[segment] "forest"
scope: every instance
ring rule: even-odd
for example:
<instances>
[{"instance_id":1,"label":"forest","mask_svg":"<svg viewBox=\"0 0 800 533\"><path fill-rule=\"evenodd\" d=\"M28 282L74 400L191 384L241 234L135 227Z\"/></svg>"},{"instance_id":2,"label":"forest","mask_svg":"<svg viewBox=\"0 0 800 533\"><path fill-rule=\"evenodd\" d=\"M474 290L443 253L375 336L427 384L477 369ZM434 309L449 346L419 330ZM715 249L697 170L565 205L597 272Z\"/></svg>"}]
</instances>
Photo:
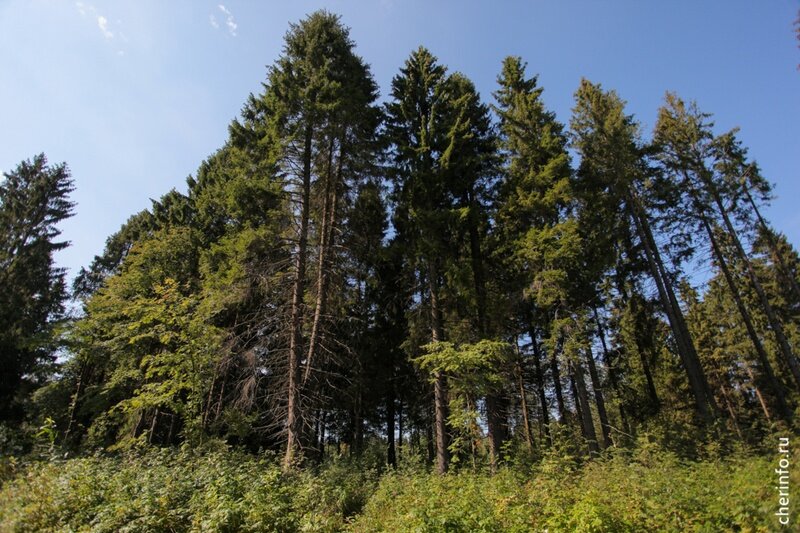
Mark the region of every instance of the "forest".
<instances>
[{"instance_id":1,"label":"forest","mask_svg":"<svg viewBox=\"0 0 800 533\"><path fill-rule=\"evenodd\" d=\"M3 176L0 193L0 531L774 531L779 525L778 445L796 439L800 397L800 257L790 241L763 216L773 189L735 130L717 131L710 113L667 91L652 131L645 131L619 94L585 78L576 89L570 121L562 124L543 103L543 89L523 58L508 56L499 67L495 91L486 98L464 74L452 72L423 46L410 53L381 101L377 83L338 15L320 10L289 26L282 54L269 67L260 92L248 96L222 147L201 163L182 191L172 189L126 222L70 284L53 255L65 247L58 225L75 213L71 170L38 154ZM797 508L792 497L785 513L793 518ZM786 478L799 487L800 468Z\"/></svg>"}]
</instances>

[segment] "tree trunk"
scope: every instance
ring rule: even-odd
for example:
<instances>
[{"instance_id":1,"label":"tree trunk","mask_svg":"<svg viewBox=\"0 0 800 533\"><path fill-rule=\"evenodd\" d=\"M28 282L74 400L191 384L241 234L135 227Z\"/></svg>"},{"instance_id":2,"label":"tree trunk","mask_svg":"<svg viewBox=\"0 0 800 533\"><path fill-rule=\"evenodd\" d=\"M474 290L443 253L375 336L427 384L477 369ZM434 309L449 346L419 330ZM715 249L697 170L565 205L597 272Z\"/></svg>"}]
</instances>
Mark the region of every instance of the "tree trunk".
<instances>
[{"instance_id":1,"label":"tree trunk","mask_svg":"<svg viewBox=\"0 0 800 533\"><path fill-rule=\"evenodd\" d=\"M646 383L648 396L652 405L657 410L660 405L660 400L654 383L654 379L652 373L645 349L646 345L642 338L641 332L637 329L635 333L636 346ZM638 316L638 295L634 294L630 299L626 298L631 308L631 312L634 316Z\"/></svg>"},{"instance_id":2,"label":"tree trunk","mask_svg":"<svg viewBox=\"0 0 800 533\"><path fill-rule=\"evenodd\" d=\"M306 261L310 203L311 165L311 154L313 134L313 127L309 123L305 129L301 199L300 230L294 268L295 272L292 289L289 355L289 371L287 390L288 399L287 428L287 442L283 465L284 470L290 469L300 454L300 443L302 420L300 401L300 369L303 352L302 345L302 334L303 300L305 291Z\"/></svg>"},{"instance_id":3,"label":"tree trunk","mask_svg":"<svg viewBox=\"0 0 800 533\"><path fill-rule=\"evenodd\" d=\"M731 422L733 425L738 437L739 437L740 441L744 440L737 418L736 413L734 409L726 389L724 383L720 383L720 391L724 401L730 417Z\"/></svg>"},{"instance_id":4,"label":"tree trunk","mask_svg":"<svg viewBox=\"0 0 800 533\"><path fill-rule=\"evenodd\" d=\"M586 351L586 360L590 376L599 418L603 437L603 449L612 445L610 434L610 427L600 381L591 348L590 346Z\"/></svg>"},{"instance_id":5,"label":"tree trunk","mask_svg":"<svg viewBox=\"0 0 800 533\"><path fill-rule=\"evenodd\" d=\"M437 473L442 474L446 473L449 467L449 441L447 429L448 407L448 393L446 376L441 372L436 372L434 386L435 429L436 447L436 457ZM441 312L438 289L439 277L437 265L435 259L430 262L429 273L430 305L431 309L431 334L432 342L444 341Z\"/></svg>"},{"instance_id":6,"label":"tree trunk","mask_svg":"<svg viewBox=\"0 0 800 533\"><path fill-rule=\"evenodd\" d=\"M683 363L694 399L697 413L704 422L709 423L713 420L716 409L716 403L710 390L678 302L672 289L672 285L668 277L650 229L647 218L632 191L629 197L629 209L641 241L644 247L649 265L674 336L678 347L679 354Z\"/></svg>"},{"instance_id":7,"label":"tree trunk","mask_svg":"<svg viewBox=\"0 0 800 533\"><path fill-rule=\"evenodd\" d=\"M158 424L158 420L160 413L159 409L156 407L154 415L152 419L148 437L148 443L152 445L154 441L154 435Z\"/></svg>"},{"instance_id":8,"label":"tree trunk","mask_svg":"<svg viewBox=\"0 0 800 533\"><path fill-rule=\"evenodd\" d=\"M362 385L360 381L357 381L353 398L353 404L350 410L350 425L347 445L349 445L348 456L353 457L360 455L363 450L364 426L363 395Z\"/></svg>"},{"instance_id":9,"label":"tree trunk","mask_svg":"<svg viewBox=\"0 0 800 533\"><path fill-rule=\"evenodd\" d=\"M565 422L567 417L562 390L561 380L558 363L557 354L558 350L554 350L550 359L550 364L552 377L560 420L560 422Z\"/></svg>"},{"instance_id":10,"label":"tree trunk","mask_svg":"<svg viewBox=\"0 0 800 533\"><path fill-rule=\"evenodd\" d=\"M435 417L433 412L429 409L428 423L425 424L426 434L427 462L430 466L434 461L435 455L435 444L434 433Z\"/></svg>"},{"instance_id":11,"label":"tree trunk","mask_svg":"<svg viewBox=\"0 0 800 533\"><path fill-rule=\"evenodd\" d=\"M437 473L442 474L447 473L449 466L449 441L447 432L446 421L448 416L447 395L447 389L446 378L440 373L436 373L434 386L436 449L436 457Z\"/></svg>"},{"instance_id":12,"label":"tree trunk","mask_svg":"<svg viewBox=\"0 0 800 533\"><path fill-rule=\"evenodd\" d=\"M171 445L172 443L176 415L174 413L170 413L170 424L168 432L168 434L166 442L167 445Z\"/></svg>"},{"instance_id":13,"label":"tree trunk","mask_svg":"<svg viewBox=\"0 0 800 533\"><path fill-rule=\"evenodd\" d=\"M390 380L386 402L387 420L387 463L394 468L397 466L397 462L395 442L395 420L396 416L395 409L395 397L394 384L392 380Z\"/></svg>"},{"instance_id":14,"label":"tree trunk","mask_svg":"<svg viewBox=\"0 0 800 533\"><path fill-rule=\"evenodd\" d=\"M398 459L402 457L403 437L404 426L403 421L403 406L402 397L398 399L397 414L398 430L396 449L396 455Z\"/></svg>"},{"instance_id":15,"label":"tree trunk","mask_svg":"<svg viewBox=\"0 0 800 533\"><path fill-rule=\"evenodd\" d=\"M752 208L756 215L763 232L767 238L774 260L780 271L785 282L790 286L795 299L795 304L800 304L800 288L790 267L786 263L784 258L779 249L772 230L762 216L749 191L749 189L745 184L744 189L747 198Z\"/></svg>"},{"instance_id":16,"label":"tree trunk","mask_svg":"<svg viewBox=\"0 0 800 533\"><path fill-rule=\"evenodd\" d=\"M699 216L708 235L714 255L725 279L738 311L744 323L749 337L756 351L762 371L777 401L779 411L784 419L788 421L791 419L791 412L788 407L782 384L777 380L768 356L754 327L750 314L743 301L736 283L710 224L706 216L700 212Z\"/></svg>"},{"instance_id":17,"label":"tree trunk","mask_svg":"<svg viewBox=\"0 0 800 533\"><path fill-rule=\"evenodd\" d=\"M529 327L529 334L531 338L531 343L533 354L534 368L538 399L541 407L541 427L545 436L550 440L549 415L549 409L546 398L543 370L541 364L541 355L538 343L536 337L536 332L532 323Z\"/></svg>"},{"instance_id":18,"label":"tree trunk","mask_svg":"<svg viewBox=\"0 0 800 533\"><path fill-rule=\"evenodd\" d=\"M205 402L205 406L203 410L201 425L202 430L205 431L207 430L209 424L210 414L212 408L213 402L213 395L215 390L218 377L219 373L219 365L217 365L212 381L209 388L207 397Z\"/></svg>"},{"instance_id":19,"label":"tree trunk","mask_svg":"<svg viewBox=\"0 0 800 533\"><path fill-rule=\"evenodd\" d=\"M326 439L327 427L327 418L328 414L327 410L323 410L320 423L319 451L318 462L320 463L324 460L325 454Z\"/></svg>"},{"instance_id":20,"label":"tree trunk","mask_svg":"<svg viewBox=\"0 0 800 533\"><path fill-rule=\"evenodd\" d=\"M745 362L745 369L751 381L755 393L766 419L768 423L771 423L771 418L769 409L758 387L751 368L750 365Z\"/></svg>"},{"instance_id":21,"label":"tree trunk","mask_svg":"<svg viewBox=\"0 0 800 533\"><path fill-rule=\"evenodd\" d=\"M64 442L68 444L73 433L74 427L77 423L76 416L78 403L80 396L83 392L83 384L86 378L87 370L88 366L85 362L81 362L80 369L76 385L76 388L71 400L70 404L68 422L64 435Z\"/></svg>"},{"instance_id":22,"label":"tree trunk","mask_svg":"<svg viewBox=\"0 0 800 533\"><path fill-rule=\"evenodd\" d=\"M477 216L477 207L471 193L466 200L469 210L469 223L470 255L476 298L478 336L482 339L487 338L488 324L486 297L486 287ZM487 425L491 470L495 471L500 458L501 449L506 436L504 431L505 427L502 418L502 400L496 392L489 392L485 399L487 419Z\"/></svg>"},{"instance_id":23,"label":"tree trunk","mask_svg":"<svg viewBox=\"0 0 800 533\"><path fill-rule=\"evenodd\" d=\"M320 243L317 274L315 307L303 380L304 385L309 377L312 368L312 364L319 350L321 334L321 324L326 311L330 273L330 258L334 243L339 197L339 185L342 175L343 155L340 150L336 172L333 171L333 157L335 141L331 140L331 145L329 149L328 168L325 186L325 195L323 203L322 225L320 229Z\"/></svg>"},{"instance_id":24,"label":"tree trunk","mask_svg":"<svg viewBox=\"0 0 800 533\"><path fill-rule=\"evenodd\" d=\"M579 413L584 436L586 438L590 455L597 455L599 451L598 443L590 406L588 395L585 384L582 365L576 361L572 367L572 372L573 382L577 389L576 406L580 406Z\"/></svg>"},{"instance_id":25,"label":"tree trunk","mask_svg":"<svg viewBox=\"0 0 800 533\"><path fill-rule=\"evenodd\" d=\"M767 316L768 321L777 340L783 356L790 368L796 383L800 388L800 364L793 352L784 332L782 324L778 318L758 278L751 261L745 252L723 203L718 191L707 178L703 176L706 187L712 195L721 215L729 236L741 261L745 266L746 271L752 285L755 290Z\"/></svg>"},{"instance_id":26,"label":"tree trunk","mask_svg":"<svg viewBox=\"0 0 800 533\"><path fill-rule=\"evenodd\" d=\"M533 443L531 427L529 417L529 408L528 408L526 395L524 387L523 369L520 358L518 358L516 366L517 382L519 394L521 402L521 407L523 418L523 422L527 446L530 452L533 448Z\"/></svg>"},{"instance_id":27,"label":"tree trunk","mask_svg":"<svg viewBox=\"0 0 800 533\"><path fill-rule=\"evenodd\" d=\"M625 410L622 404L618 378L617 369L613 366L607 344L604 329L600 321L596 308L593 308L593 313L594 319L597 329L598 336L600 340L603 353L603 362L607 369L612 389L619 400L618 404L619 410L620 422L627 433L631 433Z\"/></svg>"},{"instance_id":28,"label":"tree trunk","mask_svg":"<svg viewBox=\"0 0 800 533\"><path fill-rule=\"evenodd\" d=\"M319 444L321 432L321 411L317 408L314 417L313 433L311 441L311 448L314 454L314 458L319 462Z\"/></svg>"}]
</instances>

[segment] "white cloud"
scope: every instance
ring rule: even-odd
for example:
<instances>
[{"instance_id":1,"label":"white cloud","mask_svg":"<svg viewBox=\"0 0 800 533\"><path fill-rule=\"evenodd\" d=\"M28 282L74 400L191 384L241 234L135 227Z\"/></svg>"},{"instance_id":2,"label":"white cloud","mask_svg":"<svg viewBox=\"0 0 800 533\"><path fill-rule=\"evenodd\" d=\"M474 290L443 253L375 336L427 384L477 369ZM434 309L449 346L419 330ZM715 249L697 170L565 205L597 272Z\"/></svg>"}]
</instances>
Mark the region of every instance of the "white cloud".
<instances>
[{"instance_id":1,"label":"white cloud","mask_svg":"<svg viewBox=\"0 0 800 533\"><path fill-rule=\"evenodd\" d=\"M108 21L105 16L99 15L97 18L97 22L98 26L103 34L105 38L110 39L114 37L114 35L108 28Z\"/></svg>"},{"instance_id":2,"label":"white cloud","mask_svg":"<svg viewBox=\"0 0 800 533\"><path fill-rule=\"evenodd\" d=\"M211 25L214 29L218 29L219 28L219 24L215 16L213 14L209 16L209 21Z\"/></svg>"},{"instance_id":3,"label":"white cloud","mask_svg":"<svg viewBox=\"0 0 800 533\"><path fill-rule=\"evenodd\" d=\"M238 26L233 15L223 4L219 4L218 7L220 11L226 15L226 25L230 34L235 37L237 33Z\"/></svg>"},{"instance_id":4,"label":"white cloud","mask_svg":"<svg viewBox=\"0 0 800 533\"><path fill-rule=\"evenodd\" d=\"M231 17L227 19L226 24L228 26L230 34L235 37L237 35L236 31L238 27L238 26L234 20Z\"/></svg>"},{"instance_id":5,"label":"white cloud","mask_svg":"<svg viewBox=\"0 0 800 533\"><path fill-rule=\"evenodd\" d=\"M74 3L77 10L82 17L86 18L88 14L90 20L95 20L98 28L106 40L110 40L115 39L116 42L129 43L128 37L121 31L122 21L117 18L112 24L105 15L100 14L94 5L79 0ZM117 55L121 57L125 55L124 49L117 49ZM113 23L115 29L113 32L111 28Z\"/></svg>"}]
</instances>

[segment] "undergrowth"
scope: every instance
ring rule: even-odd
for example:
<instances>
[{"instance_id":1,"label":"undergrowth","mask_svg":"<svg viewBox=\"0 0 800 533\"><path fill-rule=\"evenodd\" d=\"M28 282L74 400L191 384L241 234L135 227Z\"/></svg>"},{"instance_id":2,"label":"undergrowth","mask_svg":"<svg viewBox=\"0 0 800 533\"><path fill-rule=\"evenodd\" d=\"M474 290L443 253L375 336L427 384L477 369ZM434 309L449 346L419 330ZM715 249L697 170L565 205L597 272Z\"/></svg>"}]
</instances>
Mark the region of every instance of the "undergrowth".
<instances>
[{"instance_id":1,"label":"undergrowth","mask_svg":"<svg viewBox=\"0 0 800 533\"><path fill-rule=\"evenodd\" d=\"M777 456L739 451L724 457L690 461L652 445L632 451L617 450L582 464L573 458L553 454L532 466L520 464L503 466L496 474L465 469L443 476L433 474L417 461L408 461L395 471L382 471L377 460L330 459L320 466L283 473L276 457L223 449L150 449L69 459L29 460L3 458L0 470L0 531L161 532L186 531L252 532L337 531L368 532L516 532L531 531L628 532L651 531L777 531ZM800 486L797 469L792 469L791 487Z\"/></svg>"}]
</instances>

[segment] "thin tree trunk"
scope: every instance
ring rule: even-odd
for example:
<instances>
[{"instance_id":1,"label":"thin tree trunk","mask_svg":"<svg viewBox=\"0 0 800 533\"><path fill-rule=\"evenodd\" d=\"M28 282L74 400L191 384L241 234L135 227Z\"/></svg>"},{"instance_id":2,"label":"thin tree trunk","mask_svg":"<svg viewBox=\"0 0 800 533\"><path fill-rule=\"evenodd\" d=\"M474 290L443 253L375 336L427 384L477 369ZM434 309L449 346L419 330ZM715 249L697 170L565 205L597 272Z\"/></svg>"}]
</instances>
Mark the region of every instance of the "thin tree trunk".
<instances>
[{"instance_id":1,"label":"thin tree trunk","mask_svg":"<svg viewBox=\"0 0 800 533\"><path fill-rule=\"evenodd\" d=\"M314 416L314 423L312 439L311 444L315 457L318 461L319 455L319 444L321 421L321 417L320 410L316 409Z\"/></svg>"},{"instance_id":2,"label":"thin tree trunk","mask_svg":"<svg viewBox=\"0 0 800 533\"><path fill-rule=\"evenodd\" d=\"M551 356L550 361L551 372L553 381L560 421L565 422L567 417L562 390L561 380L558 363L557 352L559 350L554 350Z\"/></svg>"},{"instance_id":3,"label":"thin tree trunk","mask_svg":"<svg viewBox=\"0 0 800 533\"><path fill-rule=\"evenodd\" d=\"M641 332L637 330L635 333L636 346L645 379L648 396L652 405L657 410L660 405L660 400L654 383L654 379L652 373L645 349L644 350L645 343L641 337ZM638 295L635 295L627 301L631 308L631 312L634 316L638 316Z\"/></svg>"},{"instance_id":4,"label":"thin tree trunk","mask_svg":"<svg viewBox=\"0 0 800 533\"><path fill-rule=\"evenodd\" d=\"M154 433L157 426L160 411L156 408L151 424L148 437L148 443L153 444Z\"/></svg>"},{"instance_id":5,"label":"thin tree trunk","mask_svg":"<svg viewBox=\"0 0 800 533\"><path fill-rule=\"evenodd\" d=\"M220 416L223 403L224 396L227 379L227 375L223 375L221 384L220 389L218 400L215 411L215 420L218 420Z\"/></svg>"},{"instance_id":6,"label":"thin tree trunk","mask_svg":"<svg viewBox=\"0 0 800 533\"><path fill-rule=\"evenodd\" d=\"M750 314L742 299L737 285L730 270L711 226L706 216L702 212L698 214L708 235L716 259L725 279L738 311L745 325L747 332L756 351L762 370L777 401L779 411L784 419L790 421L791 413L788 407L783 386L777 379L767 354L754 327Z\"/></svg>"},{"instance_id":7,"label":"thin tree trunk","mask_svg":"<svg viewBox=\"0 0 800 533\"><path fill-rule=\"evenodd\" d=\"M753 386L755 393L763 412L768 423L771 423L771 418L769 409L758 387L751 368L750 365L745 362L744 366Z\"/></svg>"},{"instance_id":8,"label":"thin tree trunk","mask_svg":"<svg viewBox=\"0 0 800 533\"><path fill-rule=\"evenodd\" d=\"M394 384L392 380L390 380L386 401L387 431L387 464L393 467L397 466L396 448L395 441L395 420L396 416L395 407L395 397Z\"/></svg>"},{"instance_id":9,"label":"thin tree trunk","mask_svg":"<svg viewBox=\"0 0 800 533\"><path fill-rule=\"evenodd\" d=\"M531 324L529 334L531 338L534 364L535 379L536 383L538 397L541 409L541 424L542 430L549 442L551 439L550 430L549 409L546 398L543 370L541 364L541 355L536 336L535 328Z\"/></svg>"},{"instance_id":10,"label":"thin tree trunk","mask_svg":"<svg viewBox=\"0 0 800 533\"><path fill-rule=\"evenodd\" d=\"M754 268L739 239L736 231L725 208L719 193L707 177L703 176L706 187L712 195L723 220L729 236L741 261L745 266L746 271L752 285L755 290L767 316L771 328L777 340L783 356L790 368L796 382L800 388L800 365L785 335L782 324L778 318L758 278Z\"/></svg>"},{"instance_id":11,"label":"thin tree trunk","mask_svg":"<svg viewBox=\"0 0 800 533\"><path fill-rule=\"evenodd\" d=\"M84 361L81 364L75 391L71 400L69 412L68 424L64 434L64 441L68 443L72 435L73 429L76 423L76 413L80 395L83 393L83 385L86 375L88 366Z\"/></svg>"},{"instance_id":12,"label":"thin tree trunk","mask_svg":"<svg viewBox=\"0 0 800 533\"><path fill-rule=\"evenodd\" d=\"M520 398L526 442L529 451L533 449L533 443L531 427L529 417L529 409L527 403L526 395L524 387L523 370L520 358L518 357L516 365L517 384Z\"/></svg>"},{"instance_id":13,"label":"thin tree trunk","mask_svg":"<svg viewBox=\"0 0 800 533\"><path fill-rule=\"evenodd\" d=\"M302 330L303 300L305 291L306 261L310 203L311 163L311 154L313 134L313 126L309 123L305 130L301 200L300 229L297 251L295 261L291 309L288 381L287 390L288 402L287 411L287 442L283 465L284 470L291 468L300 453L301 421L300 390L300 376L301 359L303 354L302 343Z\"/></svg>"},{"instance_id":14,"label":"thin tree trunk","mask_svg":"<svg viewBox=\"0 0 800 533\"><path fill-rule=\"evenodd\" d=\"M435 419L434 412L429 409L428 423L425 424L426 434L427 462L429 465L433 463L435 456L435 444L434 433Z\"/></svg>"},{"instance_id":15,"label":"thin tree trunk","mask_svg":"<svg viewBox=\"0 0 800 533\"><path fill-rule=\"evenodd\" d=\"M744 440L737 418L736 414L724 384L720 382L720 391L724 401L727 409L729 413L730 419L738 436L740 440Z\"/></svg>"},{"instance_id":16,"label":"thin tree trunk","mask_svg":"<svg viewBox=\"0 0 800 533\"><path fill-rule=\"evenodd\" d=\"M449 440L447 430L448 406L448 393L446 376L441 372L436 372L434 386L435 427L436 447L436 455L437 473L442 474L446 473L449 467ZM430 262L429 273L430 304L431 310L431 332L432 342L444 341L442 323L442 317L439 300L438 287L438 271L435 259Z\"/></svg>"},{"instance_id":17,"label":"thin tree trunk","mask_svg":"<svg viewBox=\"0 0 800 533\"><path fill-rule=\"evenodd\" d=\"M312 364L319 349L321 334L321 323L326 311L330 273L330 257L334 244L339 196L339 185L342 175L343 155L340 150L336 173L332 171L334 146L335 142L331 141L328 163L328 174L325 186L325 195L323 207L322 226L320 230L320 246L318 260L315 307L303 380L303 384L307 382L312 368Z\"/></svg>"},{"instance_id":18,"label":"thin tree trunk","mask_svg":"<svg viewBox=\"0 0 800 533\"><path fill-rule=\"evenodd\" d=\"M363 392L359 386L357 395L355 415L355 425L354 429L355 433L355 440L353 448L350 449L356 455L360 455L364 448L364 424L363 401Z\"/></svg>"},{"instance_id":19,"label":"thin tree trunk","mask_svg":"<svg viewBox=\"0 0 800 533\"><path fill-rule=\"evenodd\" d=\"M607 345L604 329L600 321L596 308L593 308L593 313L594 319L597 329L598 336L600 340L603 353L603 362L608 370L609 379L613 391L619 400L618 405L620 420L623 427L627 433L630 433L630 428L624 408L622 404L618 378L617 370L612 364L610 354Z\"/></svg>"},{"instance_id":20,"label":"thin tree trunk","mask_svg":"<svg viewBox=\"0 0 800 533\"><path fill-rule=\"evenodd\" d=\"M576 382L573 373L572 365L568 361L567 370L567 377L569 384L570 390L574 403L575 410L574 421L580 430L581 435L583 442L588 443L590 439L587 432L587 428L584 422L583 413L583 409L580 400ZM576 454L583 455L584 451L583 446L579 446L576 450Z\"/></svg>"},{"instance_id":21,"label":"thin tree trunk","mask_svg":"<svg viewBox=\"0 0 800 533\"><path fill-rule=\"evenodd\" d=\"M744 191L751 206L756 215L763 232L767 238L774 260L777 265L786 283L791 287L795 300L795 304L800 304L800 289L795 277L786 262L778 247L774 237L774 233L761 214L749 191L749 189L745 184Z\"/></svg>"},{"instance_id":22,"label":"thin tree trunk","mask_svg":"<svg viewBox=\"0 0 800 533\"><path fill-rule=\"evenodd\" d=\"M612 443L610 436L610 427L600 381L591 347L589 347L585 353L595 399L603 437L603 448L611 447Z\"/></svg>"},{"instance_id":23,"label":"thin tree trunk","mask_svg":"<svg viewBox=\"0 0 800 533\"><path fill-rule=\"evenodd\" d=\"M478 336L482 339L486 338L488 331L488 323L486 297L486 286L477 217L477 207L471 194L465 200L470 209L469 222L470 255L476 298ZM488 439L490 451L490 462L492 471L496 470L505 436L504 425L502 419L502 399L493 391L488 393L485 399L487 422Z\"/></svg>"},{"instance_id":24,"label":"thin tree trunk","mask_svg":"<svg viewBox=\"0 0 800 533\"><path fill-rule=\"evenodd\" d=\"M397 439L396 452L397 459L400 459L402 457L403 437L404 426L403 421L403 407L402 396L398 400L397 414L398 426L398 432Z\"/></svg>"},{"instance_id":25,"label":"thin tree trunk","mask_svg":"<svg viewBox=\"0 0 800 533\"><path fill-rule=\"evenodd\" d=\"M640 363L642 366L643 373L645 377L648 395L652 404L657 413L660 407L660 399L657 393L657 390L654 383L654 379L650 367L650 363L647 358L647 355L643 349L637 348L639 353Z\"/></svg>"},{"instance_id":26,"label":"thin tree trunk","mask_svg":"<svg viewBox=\"0 0 800 533\"><path fill-rule=\"evenodd\" d=\"M674 335L695 402L695 407L698 414L707 424L713 420L716 409L716 404L709 388L681 310L673 291L646 217L632 191L629 198L629 208L641 241L644 247L652 275L656 283L660 297Z\"/></svg>"},{"instance_id":27,"label":"thin tree trunk","mask_svg":"<svg viewBox=\"0 0 800 533\"><path fill-rule=\"evenodd\" d=\"M599 451L598 443L590 406L588 395L586 388L582 365L576 361L572 366L572 374L573 382L577 389L576 406L580 406L579 414L584 435L586 438L590 455L597 455Z\"/></svg>"},{"instance_id":28,"label":"thin tree trunk","mask_svg":"<svg viewBox=\"0 0 800 533\"><path fill-rule=\"evenodd\" d=\"M635 344L645 378L647 393L654 410L658 410L660 406L660 400L656 390L650 366L646 356L645 343L641 333L637 327L634 336ZM629 296L625 286L625 280L617 279L617 288L622 298L623 305L630 306L632 315L638 314L638 293ZM660 278L656 280L660 296L663 281ZM628 243L628 253L633 254L630 243ZM665 312L670 313L669 308ZM651 266L655 265L654 261Z\"/></svg>"},{"instance_id":29,"label":"thin tree trunk","mask_svg":"<svg viewBox=\"0 0 800 533\"><path fill-rule=\"evenodd\" d=\"M328 411L323 410L319 422L319 443L318 445L319 455L317 455L317 464L323 463L321 462L325 460L325 434L328 428Z\"/></svg>"},{"instance_id":30,"label":"thin tree trunk","mask_svg":"<svg viewBox=\"0 0 800 533\"><path fill-rule=\"evenodd\" d=\"M176 415L174 413L170 413L170 424L166 443L167 445L171 445L172 444L173 434L175 422Z\"/></svg>"},{"instance_id":31,"label":"thin tree trunk","mask_svg":"<svg viewBox=\"0 0 800 533\"><path fill-rule=\"evenodd\" d=\"M216 385L219 371L219 367L216 367L214 375L212 381L210 385L203 412L202 419L202 428L204 432L207 428L209 423L210 412L212 408L213 402L213 395Z\"/></svg>"},{"instance_id":32,"label":"thin tree trunk","mask_svg":"<svg viewBox=\"0 0 800 533\"><path fill-rule=\"evenodd\" d=\"M477 446L481 433L474 420L470 425L469 429L470 439L470 454L472 469L474 472L477 467ZM475 403L469 396L466 398L467 408L469 411L473 411L475 407Z\"/></svg>"}]
</instances>

